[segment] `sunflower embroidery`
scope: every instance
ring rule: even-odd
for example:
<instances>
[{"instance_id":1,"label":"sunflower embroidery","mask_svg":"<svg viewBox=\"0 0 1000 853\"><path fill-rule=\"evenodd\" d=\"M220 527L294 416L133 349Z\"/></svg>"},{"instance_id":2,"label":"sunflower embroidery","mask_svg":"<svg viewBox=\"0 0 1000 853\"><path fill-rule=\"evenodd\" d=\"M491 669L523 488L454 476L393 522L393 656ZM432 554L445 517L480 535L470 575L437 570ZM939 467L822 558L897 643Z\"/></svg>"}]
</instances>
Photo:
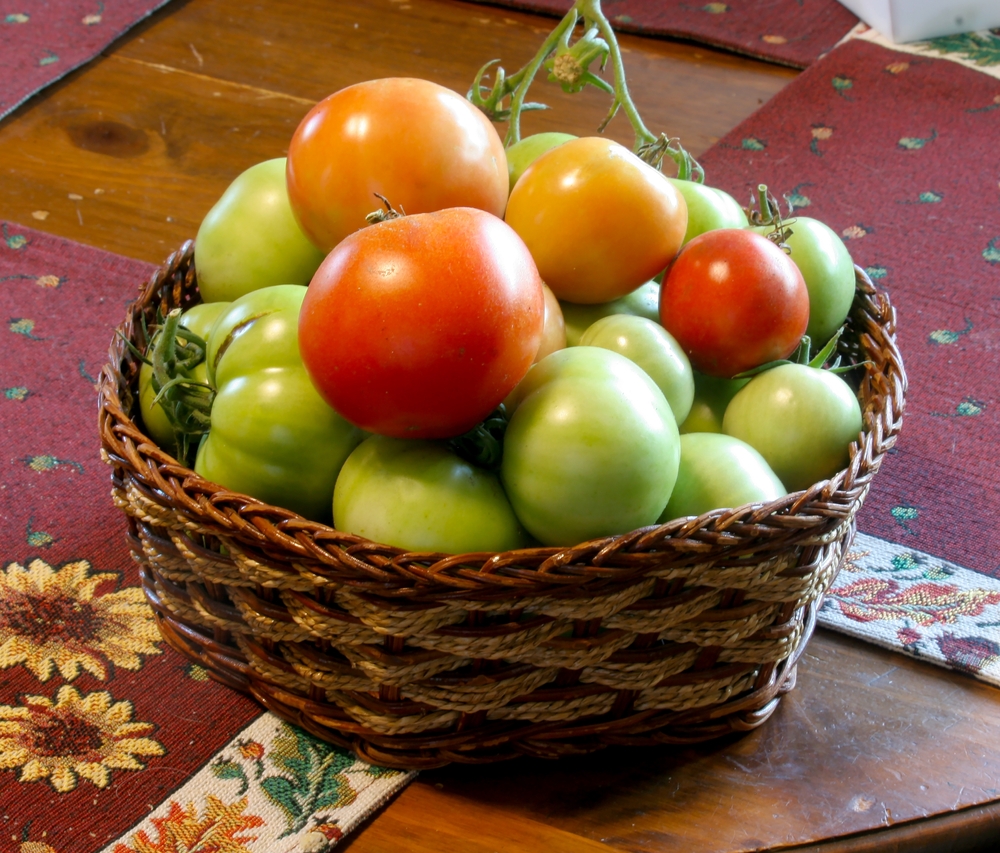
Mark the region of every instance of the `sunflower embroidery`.
<instances>
[{"instance_id":1,"label":"sunflower embroidery","mask_svg":"<svg viewBox=\"0 0 1000 853\"><path fill-rule=\"evenodd\" d=\"M65 685L59 689L55 701L43 696L24 695L19 706L0 705L0 770L20 769L19 782L30 782L46 779L58 793L75 790L81 777L103 789L111 782L112 770L142 770L146 765L136 757L161 756L166 752L160 743L146 736L154 730L154 724L132 721L133 707L130 701L114 702L109 692L103 691L83 695L73 686Z\"/></svg>"},{"instance_id":2,"label":"sunflower embroidery","mask_svg":"<svg viewBox=\"0 0 1000 853\"><path fill-rule=\"evenodd\" d=\"M142 656L162 653L157 643L160 637L153 615L139 586L99 593L99 588L110 583L118 584L121 575L112 572L92 573L87 560L67 562L54 568L41 559L34 559L26 567L11 562L0 574L0 670L23 663L40 681L47 681L57 670L65 680L73 680L83 669L102 681L108 678L109 664L129 670L138 670L142 665Z\"/></svg>"}]
</instances>

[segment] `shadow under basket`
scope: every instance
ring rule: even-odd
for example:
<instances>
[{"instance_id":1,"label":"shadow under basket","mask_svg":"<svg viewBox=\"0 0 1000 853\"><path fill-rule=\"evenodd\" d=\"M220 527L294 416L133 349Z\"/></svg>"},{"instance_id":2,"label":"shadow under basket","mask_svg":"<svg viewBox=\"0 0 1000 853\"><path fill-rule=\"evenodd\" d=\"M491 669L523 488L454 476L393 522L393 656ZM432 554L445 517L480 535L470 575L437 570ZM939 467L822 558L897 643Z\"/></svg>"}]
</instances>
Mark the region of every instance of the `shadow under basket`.
<instances>
[{"instance_id":1,"label":"shadow under basket","mask_svg":"<svg viewBox=\"0 0 1000 853\"><path fill-rule=\"evenodd\" d=\"M523 754L553 758L614 745L689 744L755 728L766 721L795 680L796 662L811 635L819 602L835 577L851 542L857 514L883 456L894 443L901 424L906 378L895 340L895 315L888 298L856 267L857 293L840 349L845 359L861 364L854 372L865 423L846 469L831 479L767 504L728 509L568 547L454 555L407 552L350 535L208 482L157 447L142 431L137 405L139 364L124 340L145 348L144 326L171 309L200 302L193 262L193 244L188 242L150 278L116 334L99 383L99 422L104 458L112 467L113 499L128 517L131 548L165 641L223 683L251 695L275 714L374 763L397 768L429 768L453 762L491 762Z\"/></svg>"}]
</instances>

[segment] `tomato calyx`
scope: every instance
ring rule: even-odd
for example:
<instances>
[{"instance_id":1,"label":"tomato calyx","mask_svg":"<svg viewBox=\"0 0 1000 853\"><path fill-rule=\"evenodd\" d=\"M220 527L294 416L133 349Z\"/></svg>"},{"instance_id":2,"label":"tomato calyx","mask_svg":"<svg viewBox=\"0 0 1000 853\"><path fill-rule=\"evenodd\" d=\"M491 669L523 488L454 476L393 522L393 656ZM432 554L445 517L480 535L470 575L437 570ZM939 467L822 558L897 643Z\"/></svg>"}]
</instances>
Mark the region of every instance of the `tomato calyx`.
<instances>
[{"instance_id":1,"label":"tomato calyx","mask_svg":"<svg viewBox=\"0 0 1000 853\"><path fill-rule=\"evenodd\" d=\"M621 108L629 120L635 136L632 152L638 154L644 146L662 146L677 165L680 177L703 182L704 173L700 166L676 140L664 134L659 137L646 127L628 90L621 51L613 27L601 8L600 0L574 0L573 4L529 61L514 74L507 75L498 60L491 60L479 69L467 94L467 99L495 122L509 122L504 144L506 149L521 140L520 117L524 110L549 109L545 104L526 102L526 94L542 66L549 72L549 80L556 82L568 93L580 92L588 86L595 87L612 96L612 105L597 131L602 132ZM601 72L610 59L614 80L610 83L590 70L590 64L599 59ZM572 38L578 24L582 24L583 33L571 44ZM487 84L484 79L494 67L492 84Z\"/></svg>"},{"instance_id":2,"label":"tomato calyx","mask_svg":"<svg viewBox=\"0 0 1000 853\"><path fill-rule=\"evenodd\" d=\"M807 334L803 336L797 349L789 358L771 361L736 375L732 379L743 379L752 377L781 365L792 364L798 364L840 375L871 363L867 361L856 363L842 364L842 356L837 354L831 363L829 362L846 327L842 326L820 350L813 356L811 339Z\"/></svg>"},{"instance_id":3,"label":"tomato calyx","mask_svg":"<svg viewBox=\"0 0 1000 853\"><path fill-rule=\"evenodd\" d=\"M767 186L762 183L757 186L756 208L752 199L750 206L744 209L751 227L763 227L772 226L771 230L762 234L768 239L783 250L787 255L791 253L786 241L793 232L789 226L794 220L787 221L782 219L779 201L768 191Z\"/></svg>"},{"instance_id":4,"label":"tomato calyx","mask_svg":"<svg viewBox=\"0 0 1000 853\"><path fill-rule=\"evenodd\" d=\"M368 224L373 224L407 216L402 207L397 211L386 197L377 192L373 194L383 202L384 209L377 209L366 215L365 219Z\"/></svg>"},{"instance_id":5,"label":"tomato calyx","mask_svg":"<svg viewBox=\"0 0 1000 853\"><path fill-rule=\"evenodd\" d=\"M587 85L592 85L614 96L614 88L606 81L589 70L589 64L600 57L600 69L602 72L611 49L606 41L599 36L599 28L592 24L572 47L569 43L571 29L564 30L560 36L556 50L543 64L549 72L549 81L559 83L564 92L571 93L581 92ZM611 115L604 122L610 121Z\"/></svg>"},{"instance_id":6,"label":"tomato calyx","mask_svg":"<svg viewBox=\"0 0 1000 853\"><path fill-rule=\"evenodd\" d=\"M662 162L665 156L669 156L674 162L677 170L676 178L697 183L704 184L705 174L703 167L681 146L679 138L662 134L658 139L641 145L636 153L645 162L657 169L662 171Z\"/></svg>"},{"instance_id":7,"label":"tomato calyx","mask_svg":"<svg viewBox=\"0 0 1000 853\"><path fill-rule=\"evenodd\" d=\"M508 418L505 406L502 402L485 420L464 434L447 440L444 444L454 453L464 460L480 468L490 471L500 470L503 454L503 440L508 424Z\"/></svg>"},{"instance_id":8,"label":"tomato calyx","mask_svg":"<svg viewBox=\"0 0 1000 853\"><path fill-rule=\"evenodd\" d=\"M130 349L144 363L152 367L151 385L155 394L153 403L161 406L172 428L180 459L187 459L193 446L209 429L211 422L210 414L216 391L212 386L191 380L189 376L194 369L205 361L207 345L204 339L180 324L182 309L174 308L162 321L146 330L147 334L152 333L145 354L130 343Z\"/></svg>"}]
</instances>

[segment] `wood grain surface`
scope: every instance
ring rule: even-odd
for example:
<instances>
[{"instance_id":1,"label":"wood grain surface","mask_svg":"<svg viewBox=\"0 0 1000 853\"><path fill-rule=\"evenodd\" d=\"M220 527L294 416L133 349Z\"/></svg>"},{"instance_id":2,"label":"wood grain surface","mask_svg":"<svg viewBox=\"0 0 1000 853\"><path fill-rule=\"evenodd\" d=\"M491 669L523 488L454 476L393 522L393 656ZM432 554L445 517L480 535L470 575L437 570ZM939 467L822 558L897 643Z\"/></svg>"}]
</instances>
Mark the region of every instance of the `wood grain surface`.
<instances>
[{"instance_id":1,"label":"wood grain surface","mask_svg":"<svg viewBox=\"0 0 1000 853\"><path fill-rule=\"evenodd\" d=\"M696 748L610 751L554 763L526 759L484 767L455 766L425 774L337 849L358 853L381 851L545 851L654 851L696 853L799 849L842 853L866 851L1000 850L1000 692L975 680L820 630L801 661L799 683L767 724L745 736ZM421 76L465 92L480 64L497 57L512 72L531 56L554 21L549 18L449 0L303 0L295 4L208 0L175 0L100 57L0 122L0 217L157 264L195 232L202 217L237 173L255 162L284 154L293 129L313 103L344 85L384 75ZM678 136L697 155L794 78L797 72L693 45L623 36L630 86L648 126ZM524 132L553 129L592 134L609 104L600 92L571 97L543 81L532 92L553 109L527 117ZM614 120L607 135L630 144L631 132L623 117Z\"/></svg>"}]
</instances>

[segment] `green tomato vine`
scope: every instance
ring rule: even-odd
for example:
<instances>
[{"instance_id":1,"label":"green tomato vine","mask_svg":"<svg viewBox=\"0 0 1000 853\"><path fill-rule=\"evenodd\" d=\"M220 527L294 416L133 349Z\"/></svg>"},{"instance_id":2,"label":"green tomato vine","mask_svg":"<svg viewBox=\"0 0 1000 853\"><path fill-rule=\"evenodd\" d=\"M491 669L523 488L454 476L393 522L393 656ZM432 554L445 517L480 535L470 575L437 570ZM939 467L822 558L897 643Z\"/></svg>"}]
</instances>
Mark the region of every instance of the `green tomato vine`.
<instances>
[{"instance_id":1,"label":"green tomato vine","mask_svg":"<svg viewBox=\"0 0 1000 853\"><path fill-rule=\"evenodd\" d=\"M633 152L646 162L660 169L664 157L670 157L676 165L678 178L703 183L705 171L675 137L655 134L646 127L628 89L622 53L610 22L604 14L599 0L575 0L574 4L546 38L532 59L515 73L507 76L498 59L488 61L477 73L466 97L494 122L509 122L504 144L507 148L522 139L520 121L522 112L549 108L545 104L526 101L527 94L539 71L545 67L550 81L556 82L568 93L578 92L590 85L612 95L611 107L597 130L601 133L620 110L627 116L634 133ZM591 64L599 60L599 71L603 71L610 59L614 82L609 82L590 69ZM583 34L572 40L578 25L582 25ZM484 82L491 69L493 77L491 86Z\"/></svg>"}]
</instances>

